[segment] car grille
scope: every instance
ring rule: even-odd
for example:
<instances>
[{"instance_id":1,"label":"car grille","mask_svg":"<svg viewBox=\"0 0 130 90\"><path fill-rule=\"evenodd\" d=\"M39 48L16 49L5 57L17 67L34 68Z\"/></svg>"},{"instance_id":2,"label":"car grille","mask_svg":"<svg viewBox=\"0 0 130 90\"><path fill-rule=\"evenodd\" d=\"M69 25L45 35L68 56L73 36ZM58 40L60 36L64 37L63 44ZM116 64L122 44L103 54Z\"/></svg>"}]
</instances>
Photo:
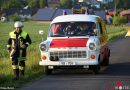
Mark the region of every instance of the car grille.
<instances>
[{"instance_id":1,"label":"car grille","mask_svg":"<svg viewBox=\"0 0 130 90\"><path fill-rule=\"evenodd\" d=\"M50 52L50 56L54 56L52 57L58 56L60 58L86 58L87 56L87 55L86 51L52 51L54 52Z\"/></svg>"}]
</instances>

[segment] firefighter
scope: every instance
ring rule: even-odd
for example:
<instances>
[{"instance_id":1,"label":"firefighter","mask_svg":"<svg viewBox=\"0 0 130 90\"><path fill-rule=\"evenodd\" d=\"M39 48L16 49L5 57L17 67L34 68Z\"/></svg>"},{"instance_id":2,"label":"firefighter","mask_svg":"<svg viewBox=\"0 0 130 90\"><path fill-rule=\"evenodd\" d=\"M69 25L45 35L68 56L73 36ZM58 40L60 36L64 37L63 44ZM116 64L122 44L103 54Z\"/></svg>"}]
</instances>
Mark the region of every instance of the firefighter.
<instances>
[{"instance_id":1,"label":"firefighter","mask_svg":"<svg viewBox=\"0 0 130 90\"><path fill-rule=\"evenodd\" d=\"M23 23L19 21L18 21L14 23L14 26L15 30L9 33L9 37L10 36L7 43L9 44L7 46L8 50L9 54L10 52L10 58L12 61L12 67L14 74L15 78L14 76L14 80L18 80L19 79L19 75L22 76L24 76L25 67L26 53L27 47L31 44L31 40L29 36L29 34L28 34L24 31L22 30L23 26Z\"/></svg>"}]
</instances>

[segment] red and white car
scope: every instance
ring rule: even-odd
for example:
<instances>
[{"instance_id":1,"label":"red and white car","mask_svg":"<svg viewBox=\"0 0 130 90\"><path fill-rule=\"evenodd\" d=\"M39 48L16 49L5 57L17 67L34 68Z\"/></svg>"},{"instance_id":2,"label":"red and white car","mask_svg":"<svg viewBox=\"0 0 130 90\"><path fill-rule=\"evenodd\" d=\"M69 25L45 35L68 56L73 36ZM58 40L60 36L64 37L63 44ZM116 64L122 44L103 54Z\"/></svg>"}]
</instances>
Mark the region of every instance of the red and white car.
<instances>
[{"instance_id":1,"label":"red and white car","mask_svg":"<svg viewBox=\"0 0 130 90\"><path fill-rule=\"evenodd\" d=\"M99 72L101 64L106 65L110 64L109 63L110 50L109 49L107 45L107 35L105 25L103 21L100 17L93 15L78 14L74 14L72 15L65 15L56 17L51 23L51 25L48 34L47 40L41 42L39 46L41 54L41 60L39 63L39 64L44 66L45 72L47 74L51 74L51 73L53 69L66 68L70 68L74 67L75 69L78 68L86 68L91 70L96 74ZM86 31L84 31L85 29L85 27L87 27Z\"/></svg>"}]
</instances>

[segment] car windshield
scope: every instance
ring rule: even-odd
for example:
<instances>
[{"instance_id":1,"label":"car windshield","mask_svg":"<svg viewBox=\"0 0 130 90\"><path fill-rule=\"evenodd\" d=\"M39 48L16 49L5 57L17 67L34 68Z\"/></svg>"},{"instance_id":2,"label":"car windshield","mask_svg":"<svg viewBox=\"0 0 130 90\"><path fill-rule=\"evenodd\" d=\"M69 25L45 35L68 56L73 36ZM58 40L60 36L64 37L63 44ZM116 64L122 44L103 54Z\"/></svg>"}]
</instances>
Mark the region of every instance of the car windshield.
<instances>
[{"instance_id":1,"label":"car windshield","mask_svg":"<svg viewBox=\"0 0 130 90\"><path fill-rule=\"evenodd\" d=\"M60 22L62 23L58 23L52 24L49 32L49 36L52 37L58 37L73 36L71 37L76 36L89 36L87 35L91 36L95 36L96 34L95 35L94 30L96 26L97 25L93 22Z\"/></svg>"}]
</instances>

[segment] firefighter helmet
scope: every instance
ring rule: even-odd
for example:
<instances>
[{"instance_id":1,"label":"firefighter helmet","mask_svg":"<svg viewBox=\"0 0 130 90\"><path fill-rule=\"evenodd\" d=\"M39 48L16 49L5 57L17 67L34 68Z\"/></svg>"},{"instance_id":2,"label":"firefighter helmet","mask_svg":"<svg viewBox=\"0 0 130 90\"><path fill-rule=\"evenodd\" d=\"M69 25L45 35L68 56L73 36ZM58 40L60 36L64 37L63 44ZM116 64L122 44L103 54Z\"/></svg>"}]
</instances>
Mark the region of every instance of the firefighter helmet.
<instances>
[{"instance_id":1,"label":"firefighter helmet","mask_svg":"<svg viewBox=\"0 0 130 90\"><path fill-rule=\"evenodd\" d=\"M23 27L23 23L19 21L16 21L14 24L15 29L16 28L19 27Z\"/></svg>"}]
</instances>

